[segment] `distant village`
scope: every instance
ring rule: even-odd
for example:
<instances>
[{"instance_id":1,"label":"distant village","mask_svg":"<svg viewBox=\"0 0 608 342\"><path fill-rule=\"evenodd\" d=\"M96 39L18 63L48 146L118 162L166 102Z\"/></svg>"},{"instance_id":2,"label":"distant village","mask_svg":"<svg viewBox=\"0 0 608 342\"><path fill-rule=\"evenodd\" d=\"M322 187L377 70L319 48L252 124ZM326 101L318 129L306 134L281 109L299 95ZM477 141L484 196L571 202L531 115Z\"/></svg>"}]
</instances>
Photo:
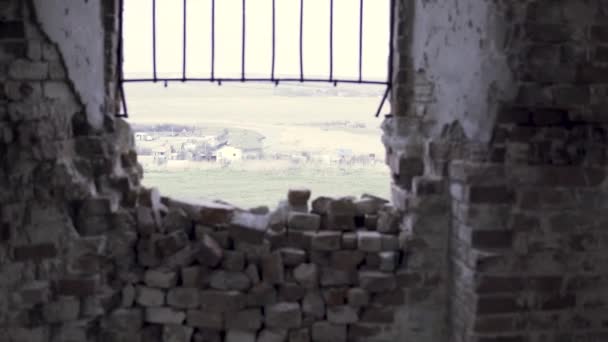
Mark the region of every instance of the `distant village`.
<instances>
[{"instance_id":1,"label":"distant village","mask_svg":"<svg viewBox=\"0 0 608 342\"><path fill-rule=\"evenodd\" d=\"M356 154L351 150L344 148L339 148L329 153L312 153L307 151L273 152L265 151L264 146L265 136L255 131L240 129L225 129L214 132L196 128L173 125L163 125L152 128L148 127L142 127L134 133L134 137L138 154L157 165L163 165L173 161L185 161L227 164L249 160L287 160L298 163L309 162L317 162L329 164L372 164L380 162L375 154Z\"/></svg>"}]
</instances>

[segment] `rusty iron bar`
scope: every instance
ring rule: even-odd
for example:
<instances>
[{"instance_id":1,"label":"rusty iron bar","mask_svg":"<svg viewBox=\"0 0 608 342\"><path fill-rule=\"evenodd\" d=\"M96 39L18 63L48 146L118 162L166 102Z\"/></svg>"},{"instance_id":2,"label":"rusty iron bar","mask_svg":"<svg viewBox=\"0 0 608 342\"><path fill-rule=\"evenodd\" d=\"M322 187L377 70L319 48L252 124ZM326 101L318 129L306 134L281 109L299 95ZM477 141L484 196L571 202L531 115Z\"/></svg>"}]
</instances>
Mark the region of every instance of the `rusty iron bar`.
<instances>
[{"instance_id":1,"label":"rusty iron bar","mask_svg":"<svg viewBox=\"0 0 608 342\"><path fill-rule=\"evenodd\" d=\"M299 78L290 77L276 78L276 33L277 27L276 14L276 0L272 0L272 54L270 78L246 78L246 0L242 0L242 30L241 63L241 78L217 78L215 73L216 45L216 0L211 0L211 71L210 78L189 78L187 72L187 0L183 0L182 70L180 78L158 78L157 49L157 5L156 0L152 0L152 78L135 78L125 79L122 67L123 43L123 24L124 16L121 12L124 8L124 0L120 0L121 18L119 25L119 33L120 39L118 49L120 66L119 73L119 94L122 104L123 113L116 115L120 117L128 117L124 88L123 83L162 82L166 85L171 82L217 82L219 86L223 82L272 82L277 85L281 82L297 82L332 83L336 85L340 83L355 84L386 85L386 90L375 116L379 115L392 90L393 72L395 16L395 0L390 0L390 31L388 76L386 81L365 80L363 76L363 59L364 41L363 37L364 25L364 0L359 1L359 52L358 79L334 79L334 19L335 13L334 0L330 0L329 55L329 77L325 79L321 78L306 78L304 72L304 0L300 0L299 23Z\"/></svg>"}]
</instances>

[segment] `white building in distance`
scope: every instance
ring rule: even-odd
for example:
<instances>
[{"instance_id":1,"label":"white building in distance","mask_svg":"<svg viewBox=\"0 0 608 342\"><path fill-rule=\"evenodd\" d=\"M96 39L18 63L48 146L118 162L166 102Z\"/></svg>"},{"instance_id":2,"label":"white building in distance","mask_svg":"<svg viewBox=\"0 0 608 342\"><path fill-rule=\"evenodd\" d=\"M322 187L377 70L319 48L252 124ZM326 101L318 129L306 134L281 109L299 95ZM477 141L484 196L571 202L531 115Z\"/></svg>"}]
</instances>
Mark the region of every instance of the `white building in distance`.
<instances>
[{"instance_id":1,"label":"white building in distance","mask_svg":"<svg viewBox=\"0 0 608 342\"><path fill-rule=\"evenodd\" d=\"M228 163L242 160L243 156L243 152L241 149L226 145L217 150L217 162L224 163Z\"/></svg>"}]
</instances>

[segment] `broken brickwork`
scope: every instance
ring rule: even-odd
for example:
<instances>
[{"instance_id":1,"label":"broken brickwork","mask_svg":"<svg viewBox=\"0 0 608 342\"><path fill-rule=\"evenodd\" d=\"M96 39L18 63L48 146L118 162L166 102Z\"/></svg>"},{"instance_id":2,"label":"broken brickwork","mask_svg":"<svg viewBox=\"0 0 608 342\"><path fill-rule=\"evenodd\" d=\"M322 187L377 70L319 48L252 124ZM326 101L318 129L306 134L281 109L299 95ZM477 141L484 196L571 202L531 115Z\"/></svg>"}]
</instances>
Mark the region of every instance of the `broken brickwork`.
<instances>
[{"instance_id":1,"label":"broken brickwork","mask_svg":"<svg viewBox=\"0 0 608 342\"><path fill-rule=\"evenodd\" d=\"M190 204L156 196L154 191L142 193L145 199L135 212L136 224L132 227L138 236L132 258L122 260L116 284L120 284L117 305L105 314L101 320L104 341L164 341L175 342L198 341L265 341L388 341L396 339L395 323L396 313L405 303L409 288L414 282L401 267L403 258L398 237L399 221L394 209L384 200L373 197L333 199L320 197L309 203L310 191L294 190L289 193L289 200L269 215L263 210L245 211L220 203Z\"/></svg>"}]
</instances>

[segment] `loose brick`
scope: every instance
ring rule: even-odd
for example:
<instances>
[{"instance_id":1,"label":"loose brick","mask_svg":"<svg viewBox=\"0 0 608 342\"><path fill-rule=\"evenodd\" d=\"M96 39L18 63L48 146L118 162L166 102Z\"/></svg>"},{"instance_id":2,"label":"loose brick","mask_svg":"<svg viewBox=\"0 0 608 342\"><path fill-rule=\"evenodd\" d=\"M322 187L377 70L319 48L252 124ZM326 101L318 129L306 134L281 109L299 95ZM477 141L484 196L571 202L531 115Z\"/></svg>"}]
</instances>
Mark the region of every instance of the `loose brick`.
<instances>
[{"instance_id":1,"label":"loose brick","mask_svg":"<svg viewBox=\"0 0 608 342\"><path fill-rule=\"evenodd\" d=\"M154 288L142 286L138 286L136 289L136 302L140 305L146 307L159 307L164 305L165 301L165 294L162 290Z\"/></svg>"},{"instance_id":2,"label":"loose brick","mask_svg":"<svg viewBox=\"0 0 608 342\"><path fill-rule=\"evenodd\" d=\"M307 206L309 200L311 195L311 191L308 189L290 189L288 192L288 202L290 206L296 207Z\"/></svg>"},{"instance_id":3,"label":"loose brick","mask_svg":"<svg viewBox=\"0 0 608 342\"><path fill-rule=\"evenodd\" d=\"M361 251L357 250L343 250L331 253L331 267L341 270L345 271L356 270L363 261L365 257L365 253Z\"/></svg>"},{"instance_id":4,"label":"loose brick","mask_svg":"<svg viewBox=\"0 0 608 342\"><path fill-rule=\"evenodd\" d=\"M476 311L477 309L478 314L491 314L514 313L523 311L526 309L524 305L519 303L516 298L509 296L495 296L491 297L483 297L478 299Z\"/></svg>"},{"instance_id":5,"label":"loose brick","mask_svg":"<svg viewBox=\"0 0 608 342\"><path fill-rule=\"evenodd\" d=\"M182 324L186 317L186 315L183 311L179 311L172 308L164 307L147 307L145 310L145 316L144 320L148 323L159 324Z\"/></svg>"},{"instance_id":6,"label":"loose brick","mask_svg":"<svg viewBox=\"0 0 608 342\"><path fill-rule=\"evenodd\" d=\"M316 214L312 214L297 212L290 212L288 216L288 229L291 230L303 232L308 231L315 231L319 230L321 221L321 217Z\"/></svg>"},{"instance_id":7,"label":"loose brick","mask_svg":"<svg viewBox=\"0 0 608 342\"><path fill-rule=\"evenodd\" d=\"M346 301L347 293L349 288L341 287L337 287L335 288L331 288L323 289L322 292L323 297L327 306L343 305Z\"/></svg>"},{"instance_id":8,"label":"loose brick","mask_svg":"<svg viewBox=\"0 0 608 342\"><path fill-rule=\"evenodd\" d=\"M199 295L200 291L196 288L177 287L169 290L167 294L167 305L180 309L193 309L199 307Z\"/></svg>"},{"instance_id":9,"label":"loose brick","mask_svg":"<svg viewBox=\"0 0 608 342\"><path fill-rule=\"evenodd\" d=\"M190 342L194 331L194 329L190 327L178 325L163 325L163 342Z\"/></svg>"},{"instance_id":10,"label":"loose brick","mask_svg":"<svg viewBox=\"0 0 608 342\"><path fill-rule=\"evenodd\" d=\"M390 324L394 322L394 308L386 307L369 307L362 310L360 321L368 323L381 323Z\"/></svg>"},{"instance_id":11,"label":"loose brick","mask_svg":"<svg viewBox=\"0 0 608 342\"><path fill-rule=\"evenodd\" d=\"M359 283L360 287L372 293L395 290L396 286L396 280L394 274L390 273L385 273L373 271L359 271Z\"/></svg>"},{"instance_id":12,"label":"loose brick","mask_svg":"<svg viewBox=\"0 0 608 342\"><path fill-rule=\"evenodd\" d=\"M378 232L362 231L357 232L358 243L358 247L361 251L370 252L378 252L382 251L382 235Z\"/></svg>"},{"instance_id":13,"label":"loose brick","mask_svg":"<svg viewBox=\"0 0 608 342\"><path fill-rule=\"evenodd\" d=\"M307 315L309 315L318 319L322 319L325 315L325 303L323 298L320 293L316 292L308 292L304 297L302 301L302 312Z\"/></svg>"},{"instance_id":14,"label":"loose brick","mask_svg":"<svg viewBox=\"0 0 608 342\"><path fill-rule=\"evenodd\" d=\"M281 284L284 280L284 269L282 257L280 251L276 251L271 254L263 257L262 262L262 268L263 280L271 284Z\"/></svg>"},{"instance_id":15,"label":"loose brick","mask_svg":"<svg viewBox=\"0 0 608 342\"><path fill-rule=\"evenodd\" d=\"M56 292L58 295L69 296L79 296L77 297L90 296L95 295L98 289L98 280L95 278L84 278L82 279L62 279L58 281L55 286L56 288Z\"/></svg>"},{"instance_id":16,"label":"loose brick","mask_svg":"<svg viewBox=\"0 0 608 342\"><path fill-rule=\"evenodd\" d=\"M175 254L182 249L187 245L189 241L188 237L184 231L175 231L157 240L156 241L157 248L160 253L161 257L165 258Z\"/></svg>"},{"instance_id":17,"label":"loose brick","mask_svg":"<svg viewBox=\"0 0 608 342\"><path fill-rule=\"evenodd\" d=\"M348 303L350 306L357 307L361 307L366 306L369 304L370 298L369 293L365 290L361 288L350 288L347 293Z\"/></svg>"},{"instance_id":18,"label":"loose brick","mask_svg":"<svg viewBox=\"0 0 608 342\"><path fill-rule=\"evenodd\" d=\"M32 62L22 59L16 59L9 67L9 77L16 80L25 80L38 81L45 80L48 76L48 64L45 62Z\"/></svg>"},{"instance_id":19,"label":"loose brick","mask_svg":"<svg viewBox=\"0 0 608 342\"><path fill-rule=\"evenodd\" d=\"M224 328L224 317L222 313L212 312L197 310L187 310L187 325L195 327L202 328L217 330L220 330Z\"/></svg>"},{"instance_id":20,"label":"loose brick","mask_svg":"<svg viewBox=\"0 0 608 342\"><path fill-rule=\"evenodd\" d=\"M218 270L213 272L210 276L209 280L211 288L219 290L236 290L243 291L248 290L251 286L251 281L245 273L239 272L231 272L222 270Z\"/></svg>"},{"instance_id":21,"label":"loose brick","mask_svg":"<svg viewBox=\"0 0 608 342\"><path fill-rule=\"evenodd\" d=\"M258 336L257 342L285 342L287 339L288 335L288 331L286 330L282 330L276 329L272 330L268 329L263 329Z\"/></svg>"},{"instance_id":22,"label":"loose brick","mask_svg":"<svg viewBox=\"0 0 608 342\"><path fill-rule=\"evenodd\" d=\"M222 337L220 332L215 330L207 329L201 329L199 328L194 334L192 340L192 342L223 342Z\"/></svg>"},{"instance_id":23,"label":"loose brick","mask_svg":"<svg viewBox=\"0 0 608 342\"><path fill-rule=\"evenodd\" d=\"M307 254L305 250L294 248L282 248L280 250L281 256L285 265L285 266L292 267L298 266L306 261Z\"/></svg>"},{"instance_id":24,"label":"loose brick","mask_svg":"<svg viewBox=\"0 0 608 342\"><path fill-rule=\"evenodd\" d=\"M203 285L202 281L203 279L204 268L199 266L191 266L189 267L183 267L181 270L181 278L183 287L195 288Z\"/></svg>"},{"instance_id":25,"label":"loose brick","mask_svg":"<svg viewBox=\"0 0 608 342\"><path fill-rule=\"evenodd\" d=\"M251 331L256 332L262 325L262 313L260 308L253 309L249 309L238 311L234 313L231 313L229 319L226 320L226 329L231 330Z\"/></svg>"},{"instance_id":26,"label":"loose brick","mask_svg":"<svg viewBox=\"0 0 608 342\"><path fill-rule=\"evenodd\" d=\"M350 285L356 281L356 272L352 271L347 271L328 268L322 268L321 271L320 282L321 286L337 286Z\"/></svg>"},{"instance_id":27,"label":"loose brick","mask_svg":"<svg viewBox=\"0 0 608 342\"><path fill-rule=\"evenodd\" d=\"M226 334L225 341L226 342L256 342L256 333L254 332L246 331L232 330L228 330Z\"/></svg>"},{"instance_id":28,"label":"loose brick","mask_svg":"<svg viewBox=\"0 0 608 342\"><path fill-rule=\"evenodd\" d=\"M299 329L293 329L289 331L289 333L288 342L310 342L311 340L311 336L310 329L306 328L303 328Z\"/></svg>"},{"instance_id":29,"label":"loose brick","mask_svg":"<svg viewBox=\"0 0 608 342\"><path fill-rule=\"evenodd\" d=\"M335 251L340 249L341 244L342 236L341 232L337 231L319 231L321 232L316 232L312 235L311 246L313 250L328 251Z\"/></svg>"},{"instance_id":30,"label":"loose brick","mask_svg":"<svg viewBox=\"0 0 608 342\"><path fill-rule=\"evenodd\" d=\"M202 290L199 297L201 306L201 310L209 312L222 313L235 312L245 307L247 298L243 294L237 291L228 291L206 290Z\"/></svg>"},{"instance_id":31,"label":"loose brick","mask_svg":"<svg viewBox=\"0 0 608 342\"><path fill-rule=\"evenodd\" d=\"M469 189L469 202L477 204L493 204L512 203L515 198L513 190L507 187L501 186L474 186Z\"/></svg>"},{"instance_id":32,"label":"loose brick","mask_svg":"<svg viewBox=\"0 0 608 342\"><path fill-rule=\"evenodd\" d=\"M371 340L375 337L382 334L382 326L377 324L361 323L350 324L348 331L348 341L358 342L359 341L363 342Z\"/></svg>"},{"instance_id":33,"label":"loose brick","mask_svg":"<svg viewBox=\"0 0 608 342\"><path fill-rule=\"evenodd\" d=\"M387 252L382 252L378 254L380 259L380 263L379 268L380 271L389 272L391 272L395 270L397 266L398 262L399 254L396 252L391 251Z\"/></svg>"},{"instance_id":34,"label":"loose brick","mask_svg":"<svg viewBox=\"0 0 608 342\"><path fill-rule=\"evenodd\" d=\"M304 287L309 289L317 287L319 282L319 272L318 268L316 264L302 264L294 269L293 274L295 279L298 283Z\"/></svg>"},{"instance_id":35,"label":"loose brick","mask_svg":"<svg viewBox=\"0 0 608 342\"><path fill-rule=\"evenodd\" d=\"M271 305L270 305L265 308L265 325L271 328L286 329L299 328L302 322L302 314L300 306L298 303L292 303L283 302Z\"/></svg>"},{"instance_id":36,"label":"loose brick","mask_svg":"<svg viewBox=\"0 0 608 342\"><path fill-rule=\"evenodd\" d=\"M265 283L260 283L252 288L247 295L247 306L252 307L260 307L277 303L277 292L273 286Z\"/></svg>"},{"instance_id":37,"label":"loose brick","mask_svg":"<svg viewBox=\"0 0 608 342\"><path fill-rule=\"evenodd\" d=\"M243 270L245 266L245 255L243 252L235 251L224 251L224 257L222 262L222 266L225 270L238 272Z\"/></svg>"},{"instance_id":38,"label":"loose brick","mask_svg":"<svg viewBox=\"0 0 608 342\"><path fill-rule=\"evenodd\" d=\"M206 203L201 206L194 209L197 213L196 217L196 221L202 224L211 225L217 225L228 224L233 216L234 208L224 205L216 203Z\"/></svg>"},{"instance_id":39,"label":"loose brick","mask_svg":"<svg viewBox=\"0 0 608 342\"><path fill-rule=\"evenodd\" d=\"M42 260L56 257L58 253L57 249L55 245L51 243L40 243L38 244L34 244L28 245L18 246L14 248L14 257L15 261Z\"/></svg>"},{"instance_id":40,"label":"loose brick","mask_svg":"<svg viewBox=\"0 0 608 342\"><path fill-rule=\"evenodd\" d=\"M343 249L351 250L356 249L357 249L358 245L357 241L357 237L356 233L352 232L345 232L342 236L342 240L341 245Z\"/></svg>"},{"instance_id":41,"label":"loose brick","mask_svg":"<svg viewBox=\"0 0 608 342\"><path fill-rule=\"evenodd\" d=\"M346 305L344 306L329 306L327 309L327 320L332 323L339 324L348 324L357 322L359 318L358 315L358 309L351 306Z\"/></svg>"},{"instance_id":42,"label":"loose brick","mask_svg":"<svg viewBox=\"0 0 608 342\"><path fill-rule=\"evenodd\" d=\"M269 228L270 216L268 215L257 215L245 212L238 212L233 215L230 223L229 230L232 239L254 244L259 244L263 242L268 228Z\"/></svg>"},{"instance_id":43,"label":"loose brick","mask_svg":"<svg viewBox=\"0 0 608 342\"><path fill-rule=\"evenodd\" d=\"M250 280L253 285L259 284L261 280L260 275L258 268L255 264L249 264L245 270L245 273Z\"/></svg>"},{"instance_id":44,"label":"loose brick","mask_svg":"<svg viewBox=\"0 0 608 342\"><path fill-rule=\"evenodd\" d=\"M21 39L25 38L25 34L24 25L23 21L2 21L0 24L0 39L4 40L7 39Z\"/></svg>"},{"instance_id":45,"label":"loose brick","mask_svg":"<svg viewBox=\"0 0 608 342\"><path fill-rule=\"evenodd\" d=\"M315 322L312 327L312 340L316 342L347 342L347 326L345 325L334 324L327 321L322 321L320 322Z\"/></svg>"},{"instance_id":46,"label":"loose brick","mask_svg":"<svg viewBox=\"0 0 608 342\"><path fill-rule=\"evenodd\" d=\"M197 254L197 259L201 264L213 267L217 266L223 258L223 251L222 249L215 239L208 235L204 235L201 241L198 256Z\"/></svg>"},{"instance_id":47,"label":"loose brick","mask_svg":"<svg viewBox=\"0 0 608 342\"><path fill-rule=\"evenodd\" d=\"M167 289L176 286L177 282L177 273L173 271L169 271L147 270L144 275L144 281L147 286L151 287L162 288Z\"/></svg>"},{"instance_id":48,"label":"loose brick","mask_svg":"<svg viewBox=\"0 0 608 342\"><path fill-rule=\"evenodd\" d=\"M79 317L80 309L80 301L73 297L62 297L53 302L50 302L44 305L42 309L42 313L45 321L49 323L57 323L75 321Z\"/></svg>"},{"instance_id":49,"label":"loose brick","mask_svg":"<svg viewBox=\"0 0 608 342\"><path fill-rule=\"evenodd\" d=\"M279 287L279 301L291 302L295 302L301 300L306 293L306 289L300 285L296 283L292 282L286 282Z\"/></svg>"}]
</instances>

